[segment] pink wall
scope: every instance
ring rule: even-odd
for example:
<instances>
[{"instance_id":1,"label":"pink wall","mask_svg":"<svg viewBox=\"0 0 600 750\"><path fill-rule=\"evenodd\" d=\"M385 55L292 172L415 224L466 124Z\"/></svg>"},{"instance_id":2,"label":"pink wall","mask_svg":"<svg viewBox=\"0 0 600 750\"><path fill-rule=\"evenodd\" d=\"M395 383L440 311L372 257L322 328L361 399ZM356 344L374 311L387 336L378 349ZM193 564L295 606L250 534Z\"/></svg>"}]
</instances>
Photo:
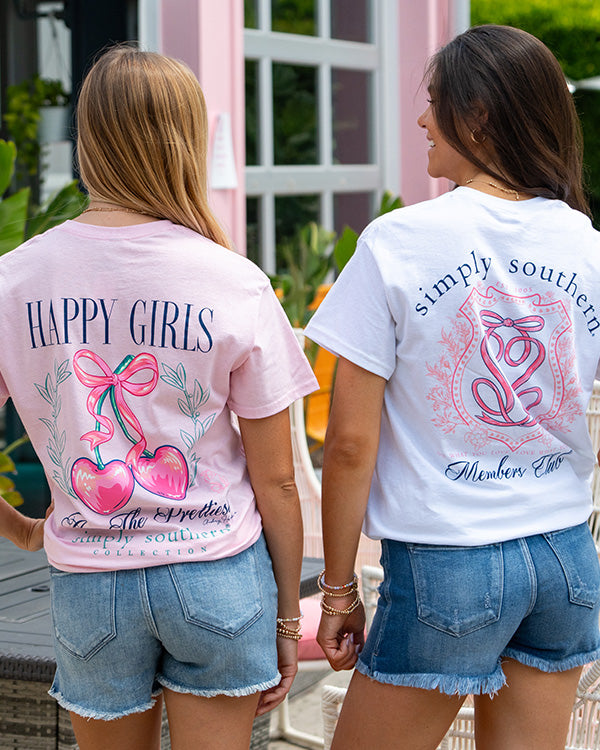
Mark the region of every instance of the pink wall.
<instances>
[{"instance_id":1,"label":"pink wall","mask_svg":"<svg viewBox=\"0 0 600 750\"><path fill-rule=\"evenodd\" d=\"M428 59L435 51L449 40L453 34L452 11L452 0L423 0L417 3L412 0L399 0L399 54L400 78L399 82L400 92L398 99L400 128L400 193L405 203L413 203L433 197L448 189L448 181L430 178L427 174L427 143L424 132L415 121L427 106L427 90L421 83Z\"/></svg>"},{"instance_id":2,"label":"pink wall","mask_svg":"<svg viewBox=\"0 0 600 750\"><path fill-rule=\"evenodd\" d=\"M207 103L211 136L211 149L218 113L229 113L232 127L233 149L238 188L211 191L211 204L217 216L239 250L245 253L245 187L244 178L245 156L244 101L243 4L241 0L162 0L162 53L184 60L196 74L202 86Z\"/></svg>"},{"instance_id":3,"label":"pink wall","mask_svg":"<svg viewBox=\"0 0 600 750\"><path fill-rule=\"evenodd\" d=\"M211 202L217 215L230 235L237 249L245 252L245 201L244 178L245 155L244 102L243 0L162 0L162 51L187 62L199 78L207 100L212 139L218 114L226 111L231 117L234 156L238 188L211 191ZM400 74L398 101L400 129L400 193L407 204L435 196L448 188L447 181L430 179L426 173L427 157L427 144L423 131L416 125L416 119L426 106L427 93L420 85L428 57L453 35L453 4L461 0L397 0L399 7L398 45Z\"/></svg>"}]
</instances>

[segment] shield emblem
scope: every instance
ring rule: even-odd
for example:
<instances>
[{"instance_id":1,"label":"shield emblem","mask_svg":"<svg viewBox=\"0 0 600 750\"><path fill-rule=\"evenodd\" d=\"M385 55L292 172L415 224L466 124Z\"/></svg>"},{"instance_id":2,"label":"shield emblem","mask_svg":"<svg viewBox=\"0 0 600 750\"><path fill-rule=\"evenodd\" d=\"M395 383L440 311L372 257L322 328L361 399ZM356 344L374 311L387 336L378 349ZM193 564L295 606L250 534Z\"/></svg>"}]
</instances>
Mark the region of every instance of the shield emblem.
<instances>
[{"instance_id":1,"label":"shield emblem","mask_svg":"<svg viewBox=\"0 0 600 750\"><path fill-rule=\"evenodd\" d=\"M565 366L561 361L558 343L561 336L572 328L572 323L562 301L542 302L539 294L521 297L508 294L490 286L484 293L475 288L459 310L470 323L472 335L456 366L452 381L452 396L455 408L467 424L485 431L489 439L499 441L514 451L522 445L541 436L544 431L543 424L559 415L564 399Z\"/></svg>"}]
</instances>

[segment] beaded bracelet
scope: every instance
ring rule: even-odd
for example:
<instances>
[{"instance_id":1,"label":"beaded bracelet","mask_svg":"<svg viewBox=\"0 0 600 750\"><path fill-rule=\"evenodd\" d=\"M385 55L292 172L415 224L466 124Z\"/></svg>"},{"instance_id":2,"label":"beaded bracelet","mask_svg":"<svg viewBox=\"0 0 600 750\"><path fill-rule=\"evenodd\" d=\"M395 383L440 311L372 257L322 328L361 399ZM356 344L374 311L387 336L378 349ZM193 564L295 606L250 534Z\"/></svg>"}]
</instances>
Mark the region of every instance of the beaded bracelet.
<instances>
[{"instance_id":1,"label":"beaded bracelet","mask_svg":"<svg viewBox=\"0 0 600 750\"><path fill-rule=\"evenodd\" d=\"M361 600L357 591L356 596L352 603L349 606L342 610L337 609L330 606L326 604L324 600L321 601L321 608L324 613L331 616L338 615L348 615L355 611L360 604Z\"/></svg>"},{"instance_id":2,"label":"beaded bracelet","mask_svg":"<svg viewBox=\"0 0 600 750\"><path fill-rule=\"evenodd\" d=\"M284 624L277 623L276 632L277 635L286 638L298 641L302 638L302 634L299 629L297 630L293 630L283 625Z\"/></svg>"},{"instance_id":3,"label":"beaded bracelet","mask_svg":"<svg viewBox=\"0 0 600 750\"><path fill-rule=\"evenodd\" d=\"M358 588L358 579L356 573L353 573L353 579L348 583L341 586L333 586L326 583L324 578L325 570L323 570L319 575L317 581L317 585L322 592L331 596L344 596ZM350 589L350 591L340 594L331 593L334 591L340 591L344 589Z\"/></svg>"}]
</instances>

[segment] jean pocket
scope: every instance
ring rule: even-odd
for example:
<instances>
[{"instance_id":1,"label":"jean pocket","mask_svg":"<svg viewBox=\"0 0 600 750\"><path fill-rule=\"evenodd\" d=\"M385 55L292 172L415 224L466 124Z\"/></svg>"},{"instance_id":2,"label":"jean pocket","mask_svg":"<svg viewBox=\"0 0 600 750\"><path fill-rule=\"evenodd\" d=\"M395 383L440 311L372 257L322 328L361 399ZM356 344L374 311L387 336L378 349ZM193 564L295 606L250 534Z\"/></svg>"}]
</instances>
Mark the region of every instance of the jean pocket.
<instances>
[{"instance_id":1,"label":"jean pocket","mask_svg":"<svg viewBox=\"0 0 600 750\"><path fill-rule=\"evenodd\" d=\"M503 593L503 558L501 545L490 545L479 547L447 547L413 544L407 544L415 591L418 619L425 624L456 637L464 636L497 621L500 616Z\"/></svg>"},{"instance_id":2,"label":"jean pocket","mask_svg":"<svg viewBox=\"0 0 600 750\"><path fill-rule=\"evenodd\" d=\"M596 548L589 528L586 522L577 526L553 532L543 533L544 537L552 549L558 560L564 573L568 588L570 602L591 608L597 604L600 594L600 568Z\"/></svg>"},{"instance_id":3,"label":"jean pocket","mask_svg":"<svg viewBox=\"0 0 600 750\"><path fill-rule=\"evenodd\" d=\"M180 563L168 566L185 619L189 623L200 626L231 639L240 634L255 622L263 613L261 579L258 567L256 544L248 549L232 557L197 563Z\"/></svg>"},{"instance_id":4,"label":"jean pocket","mask_svg":"<svg viewBox=\"0 0 600 750\"><path fill-rule=\"evenodd\" d=\"M57 640L68 652L82 660L87 660L93 657L102 647L116 636L115 593L116 571L92 573L68 573L50 567L51 607L55 635Z\"/></svg>"}]
</instances>

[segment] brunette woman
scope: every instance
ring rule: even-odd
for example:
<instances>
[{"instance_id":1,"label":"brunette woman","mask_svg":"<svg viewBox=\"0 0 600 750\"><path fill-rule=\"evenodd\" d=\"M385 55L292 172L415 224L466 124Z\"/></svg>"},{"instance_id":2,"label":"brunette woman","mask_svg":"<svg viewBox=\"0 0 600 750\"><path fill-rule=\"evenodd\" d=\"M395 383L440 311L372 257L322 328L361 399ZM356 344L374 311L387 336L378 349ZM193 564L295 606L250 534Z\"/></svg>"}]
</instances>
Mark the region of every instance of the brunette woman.
<instances>
[{"instance_id":1,"label":"brunette woman","mask_svg":"<svg viewBox=\"0 0 600 750\"><path fill-rule=\"evenodd\" d=\"M375 221L364 231L354 256L308 326L308 336L340 357L324 454L323 511L326 570L322 578L323 612L318 639L334 669L356 667L333 742L333 750L436 749L467 694L474 694L477 750L562 750L581 667L600 656L598 625L600 582L597 553L586 522L592 507L590 480L595 459L584 416L600 360L600 235L593 229L582 188L581 143L578 119L559 64L539 39L512 27L480 26L463 33L434 55L428 73L429 105L418 120L428 144L429 175L454 181L456 189L431 201L401 209ZM364 612L355 585L354 560L362 523L366 534L382 541L383 582L374 622L363 647Z\"/></svg>"}]
</instances>

